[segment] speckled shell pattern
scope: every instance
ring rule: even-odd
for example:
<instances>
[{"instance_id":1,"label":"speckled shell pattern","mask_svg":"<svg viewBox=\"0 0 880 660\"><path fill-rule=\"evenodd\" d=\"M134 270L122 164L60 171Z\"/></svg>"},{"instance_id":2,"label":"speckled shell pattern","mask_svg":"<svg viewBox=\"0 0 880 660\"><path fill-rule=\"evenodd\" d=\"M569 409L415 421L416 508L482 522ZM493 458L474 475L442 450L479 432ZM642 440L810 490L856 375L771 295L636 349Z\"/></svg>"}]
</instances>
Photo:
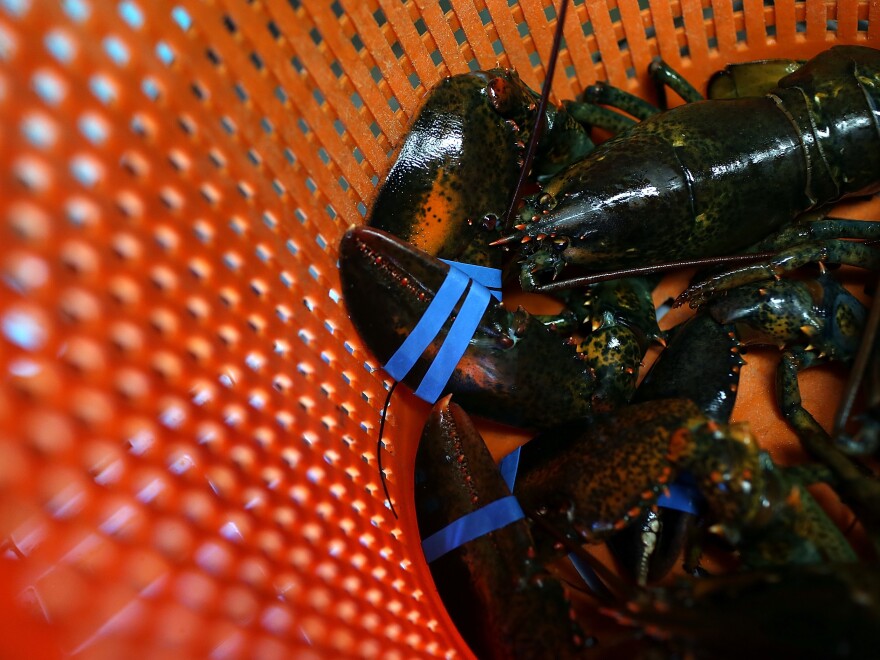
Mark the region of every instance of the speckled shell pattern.
<instances>
[{"instance_id":1,"label":"speckled shell pattern","mask_svg":"<svg viewBox=\"0 0 880 660\"><path fill-rule=\"evenodd\" d=\"M475 333L449 381L444 392L455 394L456 400L471 413L525 427L546 428L591 415L595 378L586 362L579 357L574 347L550 331L536 318L521 309L512 312L492 301L483 315ZM345 303L360 337L382 364L388 361L422 317L449 271L448 265L378 229L360 227L349 230L340 243L341 278ZM458 312L457 307L403 381L410 389L416 389L447 336Z\"/></svg>"},{"instance_id":2,"label":"speckled shell pattern","mask_svg":"<svg viewBox=\"0 0 880 660\"><path fill-rule=\"evenodd\" d=\"M519 520L468 542L431 563L433 579L445 602L457 604L449 609L459 631L479 658L573 657L583 650L585 636L572 619L571 609L560 584L536 561L529 521ZM483 441L467 414L447 397L435 405L425 426L416 457L415 476L415 504L421 538L426 538L463 516L511 494Z\"/></svg>"}]
</instances>

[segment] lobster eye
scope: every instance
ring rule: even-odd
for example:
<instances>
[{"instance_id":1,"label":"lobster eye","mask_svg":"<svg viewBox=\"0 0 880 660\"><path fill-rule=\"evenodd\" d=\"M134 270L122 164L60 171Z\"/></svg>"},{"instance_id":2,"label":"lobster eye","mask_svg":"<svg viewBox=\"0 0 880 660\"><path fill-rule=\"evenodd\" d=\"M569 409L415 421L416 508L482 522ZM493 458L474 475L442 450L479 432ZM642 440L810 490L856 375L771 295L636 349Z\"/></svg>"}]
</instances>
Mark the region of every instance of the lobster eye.
<instances>
[{"instance_id":1,"label":"lobster eye","mask_svg":"<svg viewBox=\"0 0 880 660\"><path fill-rule=\"evenodd\" d=\"M570 238L566 237L562 237L554 239L552 243L554 250L561 251L565 250L568 246L570 242Z\"/></svg>"},{"instance_id":2,"label":"lobster eye","mask_svg":"<svg viewBox=\"0 0 880 660\"><path fill-rule=\"evenodd\" d=\"M488 82L487 87L487 91L489 99L493 107L500 115L505 116L511 114L514 108L513 97L513 87L508 80L500 77L495 77Z\"/></svg>"}]
</instances>

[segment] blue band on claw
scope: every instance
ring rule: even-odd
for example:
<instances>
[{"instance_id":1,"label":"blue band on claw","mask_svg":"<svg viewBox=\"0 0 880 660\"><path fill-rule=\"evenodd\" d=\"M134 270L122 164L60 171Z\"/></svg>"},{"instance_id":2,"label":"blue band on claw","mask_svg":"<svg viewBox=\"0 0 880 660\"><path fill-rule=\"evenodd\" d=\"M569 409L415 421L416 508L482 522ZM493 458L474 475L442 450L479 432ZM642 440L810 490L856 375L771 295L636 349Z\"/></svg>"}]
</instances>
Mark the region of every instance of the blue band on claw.
<instances>
[{"instance_id":1,"label":"blue band on claw","mask_svg":"<svg viewBox=\"0 0 880 660\"><path fill-rule=\"evenodd\" d=\"M524 514L515 497L511 495L495 501L460 518L421 542L427 562L438 558L468 542L523 518ZM519 447L500 461L499 468L508 487L512 492L518 466L520 449Z\"/></svg>"},{"instance_id":2,"label":"blue band on claw","mask_svg":"<svg viewBox=\"0 0 880 660\"><path fill-rule=\"evenodd\" d=\"M517 447L515 450L503 458L499 464L499 469L506 484L511 492L514 490L515 480L517 474L521 447Z\"/></svg>"},{"instance_id":3,"label":"blue band on claw","mask_svg":"<svg viewBox=\"0 0 880 660\"><path fill-rule=\"evenodd\" d=\"M661 494L657 501L658 506L681 511L695 515L699 513L699 505L701 497L695 486L689 483L681 481L677 481L668 487L668 491Z\"/></svg>"},{"instance_id":4,"label":"blue band on claw","mask_svg":"<svg viewBox=\"0 0 880 660\"><path fill-rule=\"evenodd\" d=\"M515 496L511 495L495 501L463 516L422 541L422 548L427 562L429 563L460 547L466 543L526 517ZM597 593L607 593L607 589L591 567L580 560L575 554L571 553L568 557L581 577L590 589ZM502 476L510 491L513 491L519 463L521 447L517 448L501 460L499 467Z\"/></svg>"},{"instance_id":5,"label":"blue band on claw","mask_svg":"<svg viewBox=\"0 0 880 660\"><path fill-rule=\"evenodd\" d=\"M414 394L425 400L432 403L438 399L456 366L463 356L490 301L490 293L484 286L472 281L466 297L455 319L449 332Z\"/></svg>"},{"instance_id":6,"label":"blue band on claw","mask_svg":"<svg viewBox=\"0 0 880 660\"><path fill-rule=\"evenodd\" d=\"M468 277L456 269L451 267L442 285L417 324L383 368L396 380L402 380L411 369L427 347L436 336L451 313L468 284Z\"/></svg>"},{"instance_id":7,"label":"blue band on claw","mask_svg":"<svg viewBox=\"0 0 880 660\"><path fill-rule=\"evenodd\" d=\"M502 301L501 287L502 283L502 272L500 269L443 259L440 260L445 263L462 271L473 280L489 289L492 294L497 300Z\"/></svg>"},{"instance_id":8,"label":"blue band on claw","mask_svg":"<svg viewBox=\"0 0 880 660\"><path fill-rule=\"evenodd\" d=\"M431 365L415 391L416 395L432 404L438 399L471 340L482 316L491 301L492 296L500 300L501 271L497 269L443 260L450 265L446 278L422 317L395 353L383 367L396 380L403 380L429 345L436 337L466 290L467 294L451 327Z\"/></svg>"},{"instance_id":9,"label":"blue band on claw","mask_svg":"<svg viewBox=\"0 0 880 660\"><path fill-rule=\"evenodd\" d=\"M437 532L422 541L422 547L427 562L431 562L466 543L514 522L522 520L525 516L516 498L511 495L499 499L456 520Z\"/></svg>"}]
</instances>

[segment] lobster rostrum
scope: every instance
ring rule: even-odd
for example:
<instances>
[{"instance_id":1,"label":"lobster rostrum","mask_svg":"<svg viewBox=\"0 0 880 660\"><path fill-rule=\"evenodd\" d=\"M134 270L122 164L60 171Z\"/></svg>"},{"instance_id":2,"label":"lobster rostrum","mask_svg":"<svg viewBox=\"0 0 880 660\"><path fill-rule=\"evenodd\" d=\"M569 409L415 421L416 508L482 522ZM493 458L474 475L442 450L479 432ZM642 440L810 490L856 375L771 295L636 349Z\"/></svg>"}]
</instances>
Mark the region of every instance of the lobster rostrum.
<instances>
[{"instance_id":1,"label":"lobster rostrum","mask_svg":"<svg viewBox=\"0 0 880 660\"><path fill-rule=\"evenodd\" d=\"M842 46L823 52L780 81L772 92L760 97L697 101L652 116L606 143L547 182L543 190L527 200L518 217L517 231L496 243L517 246L523 258L520 280L525 289L537 288L542 270L558 275L567 263L581 265L595 270L666 263L675 260L726 254L748 247L808 212L819 212L840 199L876 192L880 187L880 135L876 108L880 106L880 51L868 47Z\"/></svg>"}]
</instances>

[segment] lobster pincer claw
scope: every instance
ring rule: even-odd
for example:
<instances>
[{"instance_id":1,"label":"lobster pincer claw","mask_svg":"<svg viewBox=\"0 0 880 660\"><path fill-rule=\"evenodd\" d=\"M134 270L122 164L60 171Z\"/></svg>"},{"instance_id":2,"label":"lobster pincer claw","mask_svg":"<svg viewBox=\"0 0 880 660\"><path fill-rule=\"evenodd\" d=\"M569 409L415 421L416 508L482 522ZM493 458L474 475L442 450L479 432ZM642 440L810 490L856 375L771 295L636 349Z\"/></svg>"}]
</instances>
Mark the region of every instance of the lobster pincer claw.
<instances>
[{"instance_id":1,"label":"lobster pincer claw","mask_svg":"<svg viewBox=\"0 0 880 660\"><path fill-rule=\"evenodd\" d=\"M591 416L595 377L573 347L546 328L541 321L521 309L510 312L490 292L459 270L380 230L361 226L348 230L340 244L340 269L343 297L351 319L365 345L393 377L410 387L417 395L433 403L443 393L454 393L458 402L474 414L519 426L544 428Z\"/></svg>"},{"instance_id":2,"label":"lobster pincer claw","mask_svg":"<svg viewBox=\"0 0 880 660\"><path fill-rule=\"evenodd\" d=\"M423 548L438 591L459 631L478 657L512 658L549 657L575 657L584 652L587 638L572 619L571 608L560 583L536 560L529 520L525 519L485 444L466 413L447 396L435 405L424 428L415 462L415 504ZM519 515L510 515L511 503Z\"/></svg>"}]
</instances>

